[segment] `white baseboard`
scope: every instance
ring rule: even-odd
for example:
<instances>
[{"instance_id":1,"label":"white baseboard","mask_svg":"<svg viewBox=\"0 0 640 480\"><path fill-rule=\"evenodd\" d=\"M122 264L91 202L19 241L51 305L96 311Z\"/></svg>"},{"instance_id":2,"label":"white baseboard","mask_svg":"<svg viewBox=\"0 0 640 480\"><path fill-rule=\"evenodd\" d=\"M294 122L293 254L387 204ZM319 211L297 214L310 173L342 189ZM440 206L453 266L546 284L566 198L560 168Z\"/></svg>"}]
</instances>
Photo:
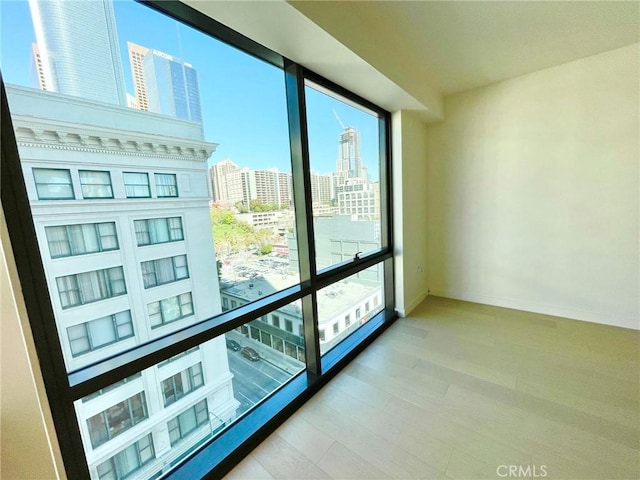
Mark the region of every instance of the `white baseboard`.
<instances>
[{"instance_id":1,"label":"white baseboard","mask_svg":"<svg viewBox=\"0 0 640 480\"><path fill-rule=\"evenodd\" d=\"M395 309L400 317L405 317L409 315L416 307L426 299L429 294L429 289L419 294L410 302L406 305Z\"/></svg>"},{"instance_id":2,"label":"white baseboard","mask_svg":"<svg viewBox=\"0 0 640 480\"><path fill-rule=\"evenodd\" d=\"M564 306L540 304L540 303L490 296L474 293L432 289L429 295L454 299L519 310L561 317L594 323L631 329L640 330L640 319L629 317L615 317L609 312L588 311Z\"/></svg>"}]
</instances>

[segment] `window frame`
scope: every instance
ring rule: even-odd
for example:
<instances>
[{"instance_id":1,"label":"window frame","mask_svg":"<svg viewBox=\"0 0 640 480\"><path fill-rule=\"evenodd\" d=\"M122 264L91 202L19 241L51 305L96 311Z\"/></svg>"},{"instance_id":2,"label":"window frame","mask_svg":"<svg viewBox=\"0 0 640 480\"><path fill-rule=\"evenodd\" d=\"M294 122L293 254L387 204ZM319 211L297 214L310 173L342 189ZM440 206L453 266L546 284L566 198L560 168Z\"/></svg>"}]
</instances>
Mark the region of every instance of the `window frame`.
<instances>
[{"instance_id":1,"label":"window frame","mask_svg":"<svg viewBox=\"0 0 640 480\"><path fill-rule=\"evenodd\" d=\"M71 169L52 168L40 167L32 167L32 174L34 182L36 189L36 195L39 200L43 200L47 201L52 200L75 200L75 193L73 183L73 179L71 175ZM43 183L39 182L36 178L36 171L46 171L44 170L52 171L54 170L62 172L66 172L68 177L69 181L68 183ZM41 196L39 186L42 185L68 185L71 191L70 196L66 196L62 197L58 196Z\"/></svg>"},{"instance_id":2,"label":"window frame","mask_svg":"<svg viewBox=\"0 0 640 480\"><path fill-rule=\"evenodd\" d=\"M68 342L70 351L73 358L77 358L135 336L135 330L130 310L125 310L123 311L108 315L70 326L66 328ZM112 341L95 346L92 336L89 324L104 319L110 319L112 323L114 338ZM75 338L72 340L78 340L78 338L86 338L89 348L75 353L71 345L72 341L69 330L76 327L84 327L84 337ZM132 333L122 336L119 327L128 324ZM128 312L128 322L123 323L119 323L121 320L116 316Z\"/></svg>"},{"instance_id":3,"label":"window frame","mask_svg":"<svg viewBox=\"0 0 640 480\"><path fill-rule=\"evenodd\" d=\"M183 219L180 215L175 217L160 217L134 220L134 231L136 239L136 245L139 247L184 241L184 230ZM163 220L166 227L166 231L169 239L164 241L152 241L150 230L150 226L155 222L159 222ZM148 241L143 243L139 239L139 234L146 234ZM177 219L179 222L179 229L171 226L171 221ZM173 232L180 230L180 237L172 238ZM137 226L144 226L145 230L139 230Z\"/></svg>"},{"instance_id":4,"label":"window frame","mask_svg":"<svg viewBox=\"0 0 640 480\"><path fill-rule=\"evenodd\" d=\"M123 183L125 190L125 197L130 199L135 198L151 198L151 187L148 172L123 172ZM137 184L127 183L126 178L127 174L138 175L145 175L146 179L146 184ZM147 191L147 195L129 195L126 188L130 186L138 187L142 186L146 186Z\"/></svg>"},{"instance_id":5,"label":"window frame","mask_svg":"<svg viewBox=\"0 0 640 480\"><path fill-rule=\"evenodd\" d=\"M159 258L141 262L140 265L141 274L145 291L146 290L163 285L176 282L190 278L190 273L186 254L175 255L175 256ZM171 260L171 267L173 274L173 279L166 281L159 281L159 271L162 265L158 262ZM186 270L186 276L178 277L178 271L183 268ZM184 265L177 265L176 263L178 258L184 258ZM147 278L154 278L154 283L148 283ZM145 271L148 266L153 266L153 271L149 270Z\"/></svg>"},{"instance_id":6,"label":"window frame","mask_svg":"<svg viewBox=\"0 0 640 480\"><path fill-rule=\"evenodd\" d=\"M165 408L177 402L204 385L204 376L201 362L199 362L160 381L160 391L162 395ZM189 385L181 384L182 391L178 394L177 392L178 388L176 378L185 374ZM166 393L170 389L165 389L165 383L170 382L172 386L173 395L168 397ZM195 379L200 378L200 383L196 384Z\"/></svg>"},{"instance_id":7,"label":"window frame","mask_svg":"<svg viewBox=\"0 0 640 480\"><path fill-rule=\"evenodd\" d=\"M149 409L147 403L145 391L143 390L125 399L86 419L85 422L86 423L91 445L94 450L114 438L129 430L145 420L149 418ZM127 420L131 423L127 426L114 432L111 431L110 422L115 419L110 417L109 411L120 404L126 404ZM95 418L102 419L102 424L105 428L105 432L106 436L95 440L91 430L90 421ZM142 412L142 417L136 417L133 402L136 397L139 397L139 402ZM124 423L121 420L120 424Z\"/></svg>"},{"instance_id":8,"label":"window frame","mask_svg":"<svg viewBox=\"0 0 640 480\"><path fill-rule=\"evenodd\" d=\"M47 245L49 250L49 254L52 259L64 258L68 257L98 253L102 252L119 250L120 247L118 239L118 234L115 220L111 222L96 222L80 224L58 225L45 226L45 235L47 239ZM95 239L99 249L95 251L90 251L78 252L78 245L74 247L70 230L73 227L82 227L90 225L94 226L95 235ZM51 245L52 241L49 237L49 232L56 228L59 229L64 229L65 235L65 242L68 246L71 253L64 255L59 254L55 256L52 252ZM103 239L107 237L100 230L100 225L113 225L113 236L115 236L115 247L111 248L105 248L103 244ZM54 242L59 242L62 240L54 240Z\"/></svg>"},{"instance_id":9,"label":"window frame","mask_svg":"<svg viewBox=\"0 0 640 480\"><path fill-rule=\"evenodd\" d=\"M204 425L210 422L208 410L208 403L206 397L198 402L183 410L167 422L167 428L169 435L170 443L171 447L180 443L190 436L194 432L196 431ZM180 418L185 415L192 412L192 410L196 421L194 428L183 432L181 426ZM201 422L198 419L199 410L198 407L204 403L204 410L206 413L206 420ZM178 437L174 440L171 439L172 431L178 430ZM170 426L171 422L177 422L175 427Z\"/></svg>"},{"instance_id":10,"label":"window frame","mask_svg":"<svg viewBox=\"0 0 640 480\"><path fill-rule=\"evenodd\" d=\"M181 320L189 317L195 315L195 311L192 292L188 291L181 294L175 295L151 302L147 304L147 314L150 321L149 324L152 330ZM180 311L180 316L173 319L167 319L163 307L163 302L166 302L175 298L178 304L178 308ZM183 306L189 305L191 306L190 313L185 314ZM159 315L160 319L159 323L154 322L152 319L152 315ZM157 304L158 311L152 314L151 309L152 305L154 306ZM182 302L182 296L189 295L189 302Z\"/></svg>"},{"instance_id":11,"label":"window frame","mask_svg":"<svg viewBox=\"0 0 640 480\"><path fill-rule=\"evenodd\" d=\"M126 282L124 274L124 268L120 264L119 266L109 267L103 269L80 272L74 274L64 275L55 278L61 307L64 310L108 299L127 294ZM79 276L92 274L95 273L105 290L105 295L89 300L86 299L86 292L84 292L79 281ZM64 279L70 279L68 280L76 286L72 290L77 292L78 302L66 304L63 301L63 293L71 290L60 290L61 281L67 281ZM114 294L114 283L121 280L123 283L123 290ZM111 272L119 269L122 274L121 278L111 278Z\"/></svg>"},{"instance_id":12,"label":"window frame","mask_svg":"<svg viewBox=\"0 0 640 480\"><path fill-rule=\"evenodd\" d=\"M107 464L112 468L108 471L113 473L116 478L127 478L146 464L156 458L154 442L153 441L153 437L151 433L149 433L126 447L103 462L97 465L98 471L103 465ZM124 472L120 472L119 473L115 458L119 455L123 454L125 451L134 446L136 453L136 458L138 462L138 466L130 471L124 473L124 477L120 475ZM141 452L150 447L152 455L145 461L142 460ZM143 439L148 439L149 443L141 448L140 443ZM98 472L98 479L100 480L105 477Z\"/></svg>"},{"instance_id":13,"label":"window frame","mask_svg":"<svg viewBox=\"0 0 640 480\"><path fill-rule=\"evenodd\" d=\"M174 173L160 173L156 172L154 175L154 181L156 192L156 198L175 198L179 197L179 193L177 175ZM159 191L162 190L160 187L173 187L175 190L175 194L160 194ZM159 184L158 181L159 178L172 178L174 183L165 185L163 184Z\"/></svg>"},{"instance_id":14,"label":"window frame","mask_svg":"<svg viewBox=\"0 0 640 480\"><path fill-rule=\"evenodd\" d=\"M82 199L113 199L114 197L111 175L110 171L106 170L94 170L78 169L78 176L81 188ZM82 173L105 174L108 179L108 183L83 183ZM109 195L86 195L84 186L96 186L94 185L103 186L103 187L108 185Z\"/></svg>"},{"instance_id":15,"label":"window frame","mask_svg":"<svg viewBox=\"0 0 640 480\"><path fill-rule=\"evenodd\" d=\"M67 374L57 331L33 224L30 220L30 207L3 83L2 88L2 186L0 190L20 283L33 287L23 291L27 311L66 472L71 478L88 477L89 473L80 436L73 402L154 365L164 362L205 342L298 300L302 303L307 361L306 371L296 376L214 439L206 442L185 461L176 466L168 477L198 478L208 475L221 478L256 445L332 378L335 374L368 345L397 318L394 308L391 183L391 115L379 107L249 39L190 7L174 0L163 1L144 1L149 7L227 43L246 53L279 67L284 70L289 119L295 212L299 235L298 243L301 283L185 328L174 334L152 340L141 348L131 349ZM377 113L379 118L381 168L380 177L381 227L382 247L357 259L343 262L328 270L315 271L312 208L305 198L311 198L310 166L308 157L304 92L304 79L309 79ZM382 282L384 309L321 358L318 334L316 292L320 289L378 264L384 265Z\"/></svg>"}]
</instances>

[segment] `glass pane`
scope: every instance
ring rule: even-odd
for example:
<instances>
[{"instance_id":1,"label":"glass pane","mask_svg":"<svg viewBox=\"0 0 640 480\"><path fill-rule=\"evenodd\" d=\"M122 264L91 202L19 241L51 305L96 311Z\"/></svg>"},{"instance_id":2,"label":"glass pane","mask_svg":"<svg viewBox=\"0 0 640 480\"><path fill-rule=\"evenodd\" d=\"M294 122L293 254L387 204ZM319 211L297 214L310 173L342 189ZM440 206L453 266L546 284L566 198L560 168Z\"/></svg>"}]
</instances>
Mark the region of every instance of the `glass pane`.
<instances>
[{"instance_id":1,"label":"glass pane","mask_svg":"<svg viewBox=\"0 0 640 480\"><path fill-rule=\"evenodd\" d=\"M383 286L383 264L380 263L318 291L318 328L321 333L320 344L321 355L325 353L352 333L376 314L384 309Z\"/></svg>"},{"instance_id":2,"label":"glass pane","mask_svg":"<svg viewBox=\"0 0 640 480\"><path fill-rule=\"evenodd\" d=\"M314 223L316 251L316 266L318 270L343 262L353 260L356 254L361 255L381 247L380 224L380 159L378 125L378 117L364 108L356 108L353 103L344 101L307 81L305 91L306 98Z\"/></svg>"},{"instance_id":3,"label":"glass pane","mask_svg":"<svg viewBox=\"0 0 640 480\"><path fill-rule=\"evenodd\" d=\"M0 60L35 227L67 369L71 371L222 312L222 296L232 297L239 306L300 282L296 249L289 249L288 235L295 231L287 111L283 71L133 1L55 2L37 0L3 3L0 30L3 46ZM68 327L130 309L134 335L75 357L67 332ZM190 292L191 298L163 319L157 307L147 306Z\"/></svg>"},{"instance_id":4,"label":"glass pane","mask_svg":"<svg viewBox=\"0 0 640 480\"><path fill-rule=\"evenodd\" d=\"M279 329L268 322L256 320L144 370L139 374L87 396L74 404L85 450L88 454L90 473L109 471L105 462L114 459L116 471L127 459L127 466L141 467L136 478L148 479L159 472L166 472L181 459L220 432L304 369L304 338ZM281 308L273 313L298 325L302 322L298 303ZM258 339L248 338L249 327L258 331ZM265 338L279 341L279 347L266 345ZM153 448L145 452L142 447L149 447L149 434ZM137 448L130 447L137 443Z\"/></svg>"}]
</instances>

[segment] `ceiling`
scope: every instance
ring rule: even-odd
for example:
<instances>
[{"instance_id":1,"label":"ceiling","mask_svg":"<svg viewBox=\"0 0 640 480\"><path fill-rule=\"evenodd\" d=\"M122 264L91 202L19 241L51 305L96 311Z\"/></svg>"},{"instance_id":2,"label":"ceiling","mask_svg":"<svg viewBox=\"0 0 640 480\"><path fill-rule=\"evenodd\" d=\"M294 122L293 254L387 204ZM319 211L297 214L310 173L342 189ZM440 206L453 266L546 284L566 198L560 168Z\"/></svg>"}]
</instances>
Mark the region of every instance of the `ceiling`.
<instances>
[{"instance_id":1,"label":"ceiling","mask_svg":"<svg viewBox=\"0 0 640 480\"><path fill-rule=\"evenodd\" d=\"M442 119L443 96L479 87L635 43L640 42L640 1L396 1L328 1L302 0L218 1L182 0L195 8L264 45L334 81L389 110L416 109L424 111L426 120Z\"/></svg>"},{"instance_id":2,"label":"ceiling","mask_svg":"<svg viewBox=\"0 0 640 480\"><path fill-rule=\"evenodd\" d=\"M638 42L640 38L640 2L594 1L418 1L331 2L303 0L290 2L294 7L342 40L345 32L334 26L336 18L344 18L357 25L357 31L366 36L365 40L384 50L389 57L402 56L404 61L419 68L442 94L450 94L489 84ZM388 41L393 48L388 49L383 46Z\"/></svg>"}]
</instances>

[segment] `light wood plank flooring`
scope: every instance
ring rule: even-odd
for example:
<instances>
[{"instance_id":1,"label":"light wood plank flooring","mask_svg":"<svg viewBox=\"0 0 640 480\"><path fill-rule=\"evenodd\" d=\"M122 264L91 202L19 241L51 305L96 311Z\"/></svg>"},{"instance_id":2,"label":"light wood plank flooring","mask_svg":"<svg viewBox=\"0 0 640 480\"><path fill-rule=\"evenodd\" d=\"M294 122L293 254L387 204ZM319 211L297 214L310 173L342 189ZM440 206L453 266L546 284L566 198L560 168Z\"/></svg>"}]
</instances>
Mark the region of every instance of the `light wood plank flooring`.
<instances>
[{"instance_id":1,"label":"light wood plank flooring","mask_svg":"<svg viewBox=\"0 0 640 480\"><path fill-rule=\"evenodd\" d=\"M548 478L553 479L640 479L640 332L548 316L434 297L430 297L408 317L399 320L233 470L226 479L438 479Z\"/></svg>"}]
</instances>

